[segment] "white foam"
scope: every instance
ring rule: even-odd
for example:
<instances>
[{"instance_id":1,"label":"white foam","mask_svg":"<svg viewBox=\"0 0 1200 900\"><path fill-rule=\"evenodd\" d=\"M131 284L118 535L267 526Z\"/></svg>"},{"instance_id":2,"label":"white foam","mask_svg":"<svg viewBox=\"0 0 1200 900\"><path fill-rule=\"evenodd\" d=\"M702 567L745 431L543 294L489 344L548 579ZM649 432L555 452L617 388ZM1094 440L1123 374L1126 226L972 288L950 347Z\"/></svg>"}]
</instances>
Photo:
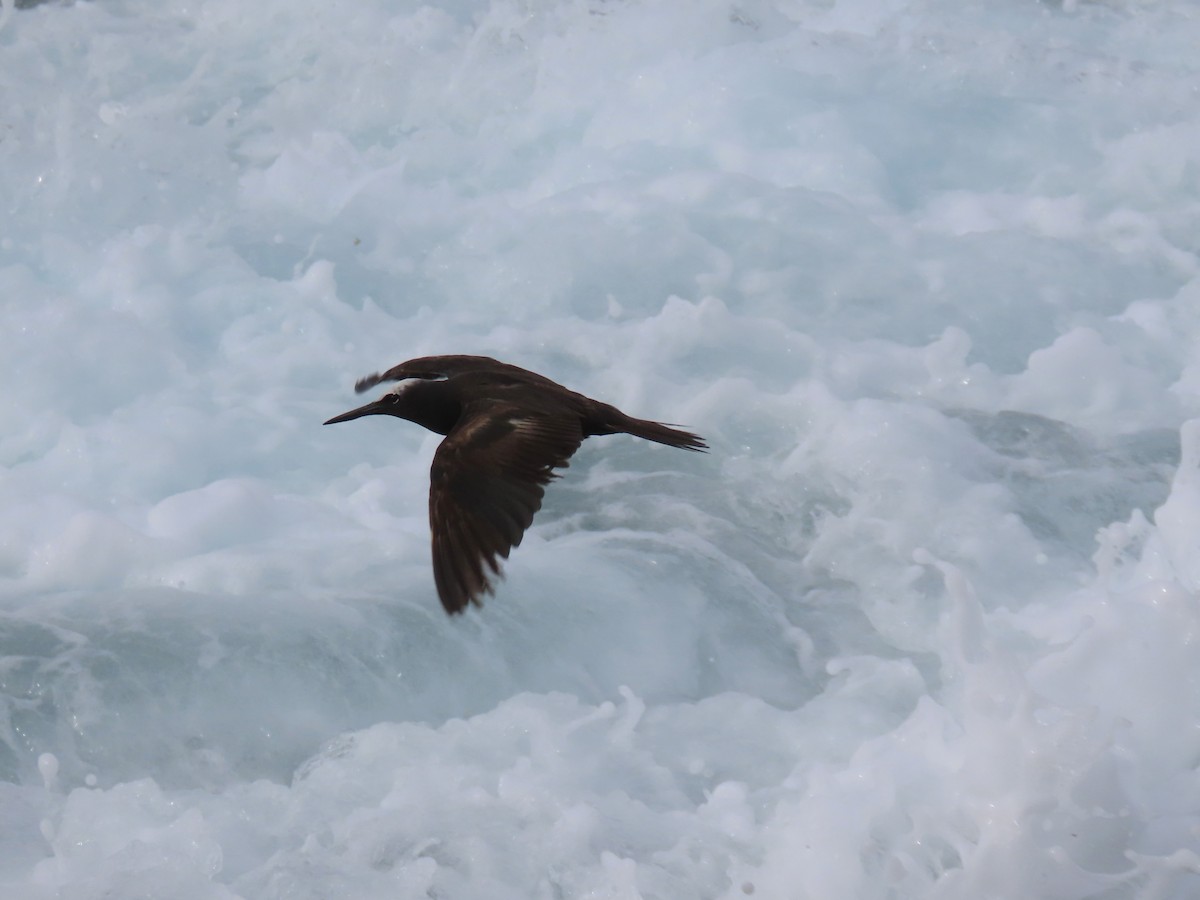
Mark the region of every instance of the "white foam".
<instances>
[{"instance_id":1,"label":"white foam","mask_svg":"<svg viewBox=\"0 0 1200 900\"><path fill-rule=\"evenodd\" d=\"M1200 890L1194 714L1200 581L1200 338L1195 106L1197 23L1187 2L1005 5L952 2L475 2L401 9L385 2L141 5L115 2L0 6L0 714L0 895L18 898L525 897L1195 897ZM615 436L588 440L562 475L485 608L451 620L439 609L429 563L426 491L437 436L385 416L323 429L362 372L433 353L481 353L530 368L639 416L680 423L709 440L707 456Z\"/></svg>"}]
</instances>

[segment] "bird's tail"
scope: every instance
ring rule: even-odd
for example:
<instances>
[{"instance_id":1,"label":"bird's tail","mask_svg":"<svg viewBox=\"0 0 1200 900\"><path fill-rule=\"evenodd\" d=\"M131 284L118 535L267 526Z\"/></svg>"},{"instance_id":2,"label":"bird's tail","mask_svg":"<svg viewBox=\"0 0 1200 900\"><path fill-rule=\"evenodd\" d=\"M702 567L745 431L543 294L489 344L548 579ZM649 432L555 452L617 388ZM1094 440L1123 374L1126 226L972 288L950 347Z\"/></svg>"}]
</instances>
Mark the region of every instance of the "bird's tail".
<instances>
[{"instance_id":1,"label":"bird's tail","mask_svg":"<svg viewBox=\"0 0 1200 900\"><path fill-rule=\"evenodd\" d=\"M697 435L659 422L628 417L624 417L619 430L634 436L678 448L703 452L708 446L704 439Z\"/></svg>"}]
</instances>

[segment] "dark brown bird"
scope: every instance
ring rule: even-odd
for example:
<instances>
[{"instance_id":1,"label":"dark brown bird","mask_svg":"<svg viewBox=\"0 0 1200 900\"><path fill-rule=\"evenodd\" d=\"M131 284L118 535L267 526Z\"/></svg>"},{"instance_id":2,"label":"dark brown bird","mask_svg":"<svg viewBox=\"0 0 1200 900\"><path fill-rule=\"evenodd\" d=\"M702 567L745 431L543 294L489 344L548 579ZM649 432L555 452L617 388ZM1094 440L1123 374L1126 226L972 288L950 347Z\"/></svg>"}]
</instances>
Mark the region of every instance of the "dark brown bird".
<instances>
[{"instance_id":1,"label":"dark brown bird","mask_svg":"<svg viewBox=\"0 0 1200 900\"><path fill-rule=\"evenodd\" d=\"M507 558L511 549L519 544L542 503L545 485L555 477L554 468L564 468L585 437L624 433L687 450L704 451L707 445L701 437L657 422L633 418L611 406L572 391L536 373L486 357L454 355L417 358L359 380L354 387L358 394L384 382L400 382L377 400L328 420L326 425L381 413L406 419L444 436L432 461L429 506L434 577L441 602L448 613L455 615L494 589L484 564L500 577L499 557Z\"/></svg>"}]
</instances>

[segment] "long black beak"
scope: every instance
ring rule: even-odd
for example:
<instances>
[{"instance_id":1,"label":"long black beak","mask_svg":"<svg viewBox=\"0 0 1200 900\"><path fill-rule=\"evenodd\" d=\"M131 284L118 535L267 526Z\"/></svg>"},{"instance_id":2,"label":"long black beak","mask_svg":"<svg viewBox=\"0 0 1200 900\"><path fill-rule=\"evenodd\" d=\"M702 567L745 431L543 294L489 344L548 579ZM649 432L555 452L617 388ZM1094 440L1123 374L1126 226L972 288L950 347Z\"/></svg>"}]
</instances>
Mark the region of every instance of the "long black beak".
<instances>
[{"instance_id":1,"label":"long black beak","mask_svg":"<svg viewBox=\"0 0 1200 900\"><path fill-rule=\"evenodd\" d=\"M385 413L383 400L377 400L368 404L341 414L330 419L323 423L324 425L335 424L348 421L369 415Z\"/></svg>"}]
</instances>

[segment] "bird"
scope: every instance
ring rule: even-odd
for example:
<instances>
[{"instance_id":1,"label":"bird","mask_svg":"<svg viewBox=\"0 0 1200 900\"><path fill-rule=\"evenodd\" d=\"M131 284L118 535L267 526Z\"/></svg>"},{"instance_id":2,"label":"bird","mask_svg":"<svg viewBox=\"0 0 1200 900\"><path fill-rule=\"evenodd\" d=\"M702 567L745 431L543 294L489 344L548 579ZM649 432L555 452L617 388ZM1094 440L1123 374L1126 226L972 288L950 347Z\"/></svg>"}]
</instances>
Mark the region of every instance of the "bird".
<instances>
[{"instance_id":1,"label":"bird","mask_svg":"<svg viewBox=\"0 0 1200 900\"><path fill-rule=\"evenodd\" d=\"M388 415L407 420L444 436L433 457L430 473L429 513L434 581L442 606L450 616L461 613L470 605L482 606L482 594L494 595L494 579L503 577L498 557L507 559L512 548L518 546L542 504L545 487L588 437L622 433L690 451L705 452L709 446L700 436L663 423L631 417L611 405L579 394L537 373L484 356L446 355L416 358L356 381L356 394L388 382L396 383L376 400L327 420L325 426L373 415Z\"/></svg>"}]
</instances>

